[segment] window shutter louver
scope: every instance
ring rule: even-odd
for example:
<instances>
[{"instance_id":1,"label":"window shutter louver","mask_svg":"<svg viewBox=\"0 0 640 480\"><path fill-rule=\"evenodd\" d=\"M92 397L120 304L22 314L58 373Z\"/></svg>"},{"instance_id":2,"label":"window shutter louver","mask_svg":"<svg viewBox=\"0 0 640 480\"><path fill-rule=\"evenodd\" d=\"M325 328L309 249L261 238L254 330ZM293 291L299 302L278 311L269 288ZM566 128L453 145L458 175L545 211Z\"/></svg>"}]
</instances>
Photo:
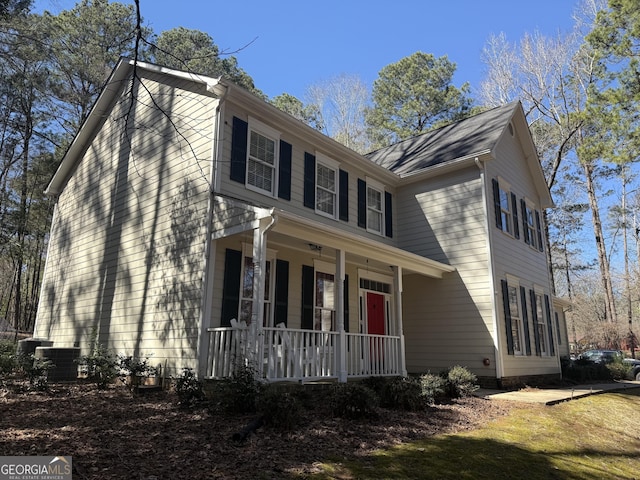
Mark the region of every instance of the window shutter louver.
<instances>
[{"instance_id":1,"label":"window shutter louver","mask_svg":"<svg viewBox=\"0 0 640 480\"><path fill-rule=\"evenodd\" d=\"M348 223L349 219L349 191L348 172L339 169L339 219Z\"/></svg>"},{"instance_id":2,"label":"window shutter louver","mask_svg":"<svg viewBox=\"0 0 640 480\"><path fill-rule=\"evenodd\" d=\"M237 318L238 314L240 295L241 268L242 258L242 252L230 249L226 249L225 256L225 260L223 284L223 294L221 309L221 327L229 327L231 319Z\"/></svg>"},{"instance_id":3,"label":"window shutter louver","mask_svg":"<svg viewBox=\"0 0 640 480\"><path fill-rule=\"evenodd\" d=\"M314 303L313 305L315 284L314 277L314 268L311 266L302 265L302 301L301 324L301 329L313 329L314 317Z\"/></svg>"},{"instance_id":4,"label":"window shutter louver","mask_svg":"<svg viewBox=\"0 0 640 480\"><path fill-rule=\"evenodd\" d=\"M526 289L521 286L520 291L522 307L522 314L525 343L526 355L531 355L530 331L529 328L528 316L526 296Z\"/></svg>"},{"instance_id":5,"label":"window shutter louver","mask_svg":"<svg viewBox=\"0 0 640 480\"><path fill-rule=\"evenodd\" d=\"M523 234L525 243L529 245L531 244L531 240L529 234L527 215L527 209L525 200L521 199L520 203L521 207L522 222Z\"/></svg>"},{"instance_id":6,"label":"window shutter louver","mask_svg":"<svg viewBox=\"0 0 640 480\"><path fill-rule=\"evenodd\" d=\"M287 326L288 321L288 297L289 269L289 262L278 259L276 260L275 281L275 299L274 322L274 326L283 323Z\"/></svg>"},{"instance_id":7,"label":"window shutter louver","mask_svg":"<svg viewBox=\"0 0 640 480\"><path fill-rule=\"evenodd\" d=\"M534 329L534 337L535 343L536 355L541 356L541 346L540 342L538 326L537 309L536 296L534 290L529 290L530 294L531 305L532 317L532 321Z\"/></svg>"},{"instance_id":8,"label":"window shutter louver","mask_svg":"<svg viewBox=\"0 0 640 480\"><path fill-rule=\"evenodd\" d=\"M545 294L544 296L545 308L547 319L547 323L549 343L549 350L551 356L555 355L555 345L554 347L552 320L551 314L550 301L549 296Z\"/></svg>"},{"instance_id":9,"label":"window shutter louver","mask_svg":"<svg viewBox=\"0 0 640 480\"><path fill-rule=\"evenodd\" d=\"M315 210L315 178L316 160L315 156L305 151L304 160L304 195L303 202L304 206Z\"/></svg>"},{"instance_id":10,"label":"window shutter louver","mask_svg":"<svg viewBox=\"0 0 640 480\"><path fill-rule=\"evenodd\" d=\"M385 192L385 235L390 238L394 237L393 236L393 230L392 201L392 196L390 192Z\"/></svg>"},{"instance_id":11,"label":"window shutter louver","mask_svg":"<svg viewBox=\"0 0 640 480\"><path fill-rule=\"evenodd\" d=\"M502 223L501 206L500 202L499 185L498 180L494 178L492 181L493 192L494 204L494 211L495 215L496 227L502 230L503 228Z\"/></svg>"},{"instance_id":12,"label":"window shutter louver","mask_svg":"<svg viewBox=\"0 0 640 480\"><path fill-rule=\"evenodd\" d=\"M511 199L513 214L513 228L514 236L516 239L520 239L519 230L517 200L516 196L512 191L511 195Z\"/></svg>"},{"instance_id":13,"label":"window shutter louver","mask_svg":"<svg viewBox=\"0 0 640 480\"><path fill-rule=\"evenodd\" d=\"M233 117L232 137L230 171L230 179L244 184L246 177L247 145L248 131L248 123L236 117Z\"/></svg>"},{"instance_id":14,"label":"window shutter louver","mask_svg":"<svg viewBox=\"0 0 640 480\"><path fill-rule=\"evenodd\" d=\"M513 356L514 352L514 347L512 329L512 323L509 304L509 298L507 280L501 280L502 288L503 300L503 304L505 320L505 326L507 345L508 354Z\"/></svg>"},{"instance_id":15,"label":"window shutter louver","mask_svg":"<svg viewBox=\"0 0 640 480\"><path fill-rule=\"evenodd\" d=\"M278 183L278 197L285 200L290 200L291 192L291 177L292 155L292 145L286 142L281 140L280 145Z\"/></svg>"},{"instance_id":16,"label":"window shutter louver","mask_svg":"<svg viewBox=\"0 0 640 480\"><path fill-rule=\"evenodd\" d=\"M535 216L537 233L538 243L538 248L540 252L544 251L544 246L542 241L543 239L541 224L540 215L539 211L535 210Z\"/></svg>"},{"instance_id":17,"label":"window shutter louver","mask_svg":"<svg viewBox=\"0 0 640 480\"><path fill-rule=\"evenodd\" d=\"M358 226L362 228L367 228L367 200L366 183L363 179L358 179L357 184L357 197L358 219Z\"/></svg>"}]
</instances>

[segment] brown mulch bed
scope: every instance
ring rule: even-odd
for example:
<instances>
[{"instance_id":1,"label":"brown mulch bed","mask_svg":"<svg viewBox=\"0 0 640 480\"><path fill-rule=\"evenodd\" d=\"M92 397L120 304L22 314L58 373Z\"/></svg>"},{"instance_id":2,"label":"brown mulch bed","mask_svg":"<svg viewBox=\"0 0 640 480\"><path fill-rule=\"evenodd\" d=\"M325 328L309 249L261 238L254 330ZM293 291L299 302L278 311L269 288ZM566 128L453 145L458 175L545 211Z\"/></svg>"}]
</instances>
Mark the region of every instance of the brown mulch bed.
<instances>
[{"instance_id":1,"label":"brown mulch bed","mask_svg":"<svg viewBox=\"0 0 640 480\"><path fill-rule=\"evenodd\" d=\"M330 459L335 461L366 455L374 450L435 435L472 429L509 412L515 404L471 397L433 406L422 412L381 410L377 420L355 421L333 418L316 410L304 410L301 426L292 432L281 432L270 427L261 427L243 443L232 441L233 435L255 419L256 415L230 415L203 408L188 411L178 408L175 395L169 392L157 392L134 396L125 388L115 386L102 391L89 384L52 384L48 392L22 391L18 385L0 384L0 455L13 456L50 455L72 455L74 479L197 479L302 478L318 470L318 463Z\"/></svg>"}]
</instances>

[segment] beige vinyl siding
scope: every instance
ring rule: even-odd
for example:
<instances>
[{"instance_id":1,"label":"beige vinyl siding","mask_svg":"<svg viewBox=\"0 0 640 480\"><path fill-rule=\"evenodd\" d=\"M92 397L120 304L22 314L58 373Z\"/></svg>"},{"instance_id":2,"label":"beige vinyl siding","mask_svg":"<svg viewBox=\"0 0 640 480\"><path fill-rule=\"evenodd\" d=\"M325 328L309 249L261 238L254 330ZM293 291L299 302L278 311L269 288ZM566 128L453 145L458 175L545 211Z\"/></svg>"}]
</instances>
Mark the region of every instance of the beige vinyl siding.
<instances>
[{"instance_id":1,"label":"beige vinyl siding","mask_svg":"<svg viewBox=\"0 0 640 480\"><path fill-rule=\"evenodd\" d=\"M131 110L128 98L122 98L83 156L58 199L48 255L41 302L37 318L35 335L52 339L57 346L79 345L88 349L92 331L97 330L100 340L109 338L109 347L119 354L150 355L153 363L166 364L173 373L183 366L195 367L196 352L202 295L211 145L214 100L193 89L193 84L183 82L164 86L150 76L143 78L145 88L136 87L136 99ZM125 135L126 114L128 118L128 128Z\"/></svg>"},{"instance_id":2,"label":"beige vinyl siding","mask_svg":"<svg viewBox=\"0 0 640 480\"><path fill-rule=\"evenodd\" d=\"M457 364L465 365L478 375L495 375L494 367L485 367L481 360L494 357L492 306L487 254L485 210L483 205L482 186L479 169L474 166L463 170L404 187L398 193L398 211L403 213L398 234L400 247L456 267L456 271L436 280L414 275L405 277L403 297L404 306L403 319L407 356L407 367L410 372L436 371Z\"/></svg>"},{"instance_id":3,"label":"beige vinyl siding","mask_svg":"<svg viewBox=\"0 0 640 480\"><path fill-rule=\"evenodd\" d=\"M496 288L496 312L498 319L500 349L504 354L504 377L514 377L541 374L552 374L559 373L559 366L557 356L536 356L530 296L529 291L538 288L540 292L549 296L552 317L553 317L553 301L549 278L546 253L527 245L524 240L520 199L526 198L532 202L540 213L541 223L543 219L539 196L535 190L531 171L525 160L524 154L516 137L512 137L507 130L496 148L495 159L486 164L488 179L499 177L510 185L510 189L518 198L518 220L521 238L517 239L495 228L492 191L488 192L489 225L492 230L492 249L494 261ZM507 350L501 279L506 279L507 274L519 279L519 285L526 288L527 309L532 355L507 355ZM557 333L554 318L552 324L554 343L557 350Z\"/></svg>"},{"instance_id":4,"label":"beige vinyl siding","mask_svg":"<svg viewBox=\"0 0 640 480\"><path fill-rule=\"evenodd\" d=\"M273 197L248 189L243 184L230 180L230 165L233 116L246 121L251 114L228 101L225 104L225 126L223 136L222 161L220 167L221 182L220 193L235 198L241 198L254 205L264 207L275 207L351 233L364 236L389 245L396 245L395 234L393 238L371 233L357 226L357 181L368 176L385 186L385 190L395 195L396 179L378 175L376 171L381 168L371 162L371 170L366 171L353 165L351 160L342 157L339 151L319 151L341 165L338 167L349 174L349 222L344 222L337 218L333 219L317 213L313 209L303 206L304 186L304 157L306 152L316 155L317 151L312 139L293 136L288 132L264 118L256 117L259 121L280 132L280 139L292 145L291 188L291 200L287 201L277 197L277 194ZM397 209L394 205L393 226L395 233L397 228Z\"/></svg>"}]
</instances>

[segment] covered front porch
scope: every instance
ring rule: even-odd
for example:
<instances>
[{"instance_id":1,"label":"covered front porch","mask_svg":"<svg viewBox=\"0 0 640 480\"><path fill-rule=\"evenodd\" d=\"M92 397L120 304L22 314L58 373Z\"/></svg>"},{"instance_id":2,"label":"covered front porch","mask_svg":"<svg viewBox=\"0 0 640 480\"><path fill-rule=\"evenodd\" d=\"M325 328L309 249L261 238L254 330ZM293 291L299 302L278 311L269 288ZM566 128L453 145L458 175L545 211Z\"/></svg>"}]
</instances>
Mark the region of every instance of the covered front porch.
<instances>
[{"instance_id":1,"label":"covered front porch","mask_svg":"<svg viewBox=\"0 0 640 480\"><path fill-rule=\"evenodd\" d=\"M243 221L216 230L212 240L213 257L218 268L210 264L209 269L219 286L223 282L221 297L210 301L212 324L202 337L200 373L206 378L218 379L230 376L238 365L248 366L265 381L313 381L328 379L344 382L349 378L406 375L405 350L402 320L403 275L408 273L437 278L455 269L447 265L404 251L390 244L284 211L254 207L236 202L232 207L245 213L234 217ZM231 258L235 256L239 265L234 277ZM222 306L219 320L214 305ZM239 293L231 292L238 283L241 287Z\"/></svg>"}]
</instances>

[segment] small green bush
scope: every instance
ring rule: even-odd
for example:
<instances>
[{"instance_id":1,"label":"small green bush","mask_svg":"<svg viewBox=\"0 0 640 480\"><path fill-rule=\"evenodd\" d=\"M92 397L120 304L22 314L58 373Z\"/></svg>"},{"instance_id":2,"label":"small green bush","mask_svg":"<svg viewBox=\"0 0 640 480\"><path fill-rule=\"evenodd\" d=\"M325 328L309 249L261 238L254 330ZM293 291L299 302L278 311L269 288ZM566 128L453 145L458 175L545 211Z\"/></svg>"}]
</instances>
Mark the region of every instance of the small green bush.
<instances>
[{"instance_id":1,"label":"small green bush","mask_svg":"<svg viewBox=\"0 0 640 480\"><path fill-rule=\"evenodd\" d=\"M132 392L134 392L138 389L145 379L157 375L157 368L150 363L148 356L141 358L130 356L122 356L121 354L118 358L118 366L120 370L119 376Z\"/></svg>"},{"instance_id":2,"label":"small green bush","mask_svg":"<svg viewBox=\"0 0 640 480\"><path fill-rule=\"evenodd\" d=\"M55 366L52 361L35 358L35 354L19 355L19 361L21 368L29 380L30 388L39 391L45 391L49 389L48 378L48 371L56 367Z\"/></svg>"},{"instance_id":3,"label":"small green bush","mask_svg":"<svg viewBox=\"0 0 640 480\"><path fill-rule=\"evenodd\" d=\"M262 383L258 382L255 369L249 365L239 364L235 368L232 376L224 379L219 382L217 390L218 395L218 404L226 411L234 413L252 413L257 411L257 402L263 388Z\"/></svg>"},{"instance_id":4,"label":"small green bush","mask_svg":"<svg viewBox=\"0 0 640 480\"><path fill-rule=\"evenodd\" d=\"M10 340L0 340L0 375L6 375L11 373L17 368L16 353L16 343Z\"/></svg>"},{"instance_id":5,"label":"small green bush","mask_svg":"<svg viewBox=\"0 0 640 480\"><path fill-rule=\"evenodd\" d=\"M424 407L421 388L419 380L413 377L392 377L383 385L380 397L380 405L385 408L410 411L414 411Z\"/></svg>"},{"instance_id":6,"label":"small green bush","mask_svg":"<svg viewBox=\"0 0 640 480\"><path fill-rule=\"evenodd\" d=\"M351 419L372 419L378 416L377 408L379 404L379 400L375 392L364 385L356 383L341 383L334 386L331 393L331 405L332 411L335 416Z\"/></svg>"},{"instance_id":7,"label":"small green bush","mask_svg":"<svg viewBox=\"0 0 640 480\"><path fill-rule=\"evenodd\" d=\"M451 398L462 398L470 396L475 391L479 388L476 375L470 372L467 368L457 365L450 368L446 371L445 376L447 383L448 392Z\"/></svg>"},{"instance_id":8,"label":"small green bush","mask_svg":"<svg viewBox=\"0 0 640 480\"><path fill-rule=\"evenodd\" d=\"M180 376L176 379L175 383L176 393L178 397L178 403L181 408L191 408L204 400L205 396L202 382L198 380L195 374L191 368L183 368Z\"/></svg>"},{"instance_id":9,"label":"small green bush","mask_svg":"<svg viewBox=\"0 0 640 480\"><path fill-rule=\"evenodd\" d=\"M262 414L265 424L278 430L285 431L291 431L300 424L301 416L301 412L300 403L295 395L276 386L269 385L261 393L258 403L258 410Z\"/></svg>"},{"instance_id":10,"label":"small green bush","mask_svg":"<svg viewBox=\"0 0 640 480\"><path fill-rule=\"evenodd\" d=\"M447 384L446 380L439 375L428 373L421 375L419 379L421 390L421 394L425 402L429 404L434 404L438 399L444 395Z\"/></svg>"},{"instance_id":11,"label":"small green bush","mask_svg":"<svg viewBox=\"0 0 640 480\"><path fill-rule=\"evenodd\" d=\"M605 365L610 375L613 380L621 380L630 379L632 370L631 365L625 364L620 358L611 363Z\"/></svg>"},{"instance_id":12,"label":"small green bush","mask_svg":"<svg viewBox=\"0 0 640 480\"><path fill-rule=\"evenodd\" d=\"M98 389L106 389L108 385L112 383L118 376L119 359L114 354L101 344L96 344L90 354L80 357L76 362L86 370L88 379L95 383Z\"/></svg>"}]
</instances>

